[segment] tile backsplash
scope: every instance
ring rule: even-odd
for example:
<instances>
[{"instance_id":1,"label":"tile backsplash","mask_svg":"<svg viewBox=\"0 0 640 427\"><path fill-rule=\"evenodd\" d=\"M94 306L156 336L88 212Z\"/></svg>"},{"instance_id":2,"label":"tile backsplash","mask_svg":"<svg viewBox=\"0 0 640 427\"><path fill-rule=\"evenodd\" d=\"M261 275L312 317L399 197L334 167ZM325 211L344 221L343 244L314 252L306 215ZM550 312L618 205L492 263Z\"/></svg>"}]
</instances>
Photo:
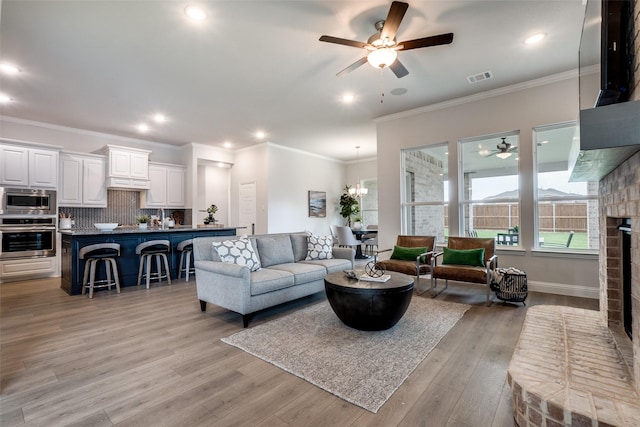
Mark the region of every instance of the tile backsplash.
<instances>
[{"instance_id":1,"label":"tile backsplash","mask_svg":"<svg viewBox=\"0 0 640 427\"><path fill-rule=\"evenodd\" d=\"M107 204L108 208L59 207L59 212L71 215L71 219L75 221L73 228L92 228L94 223L117 223L123 225L134 225L136 216L143 214L152 215L160 215L160 209L140 209L140 193L137 191L115 190L108 190ZM183 224L189 224L191 217L191 209L165 209L166 218L172 216L174 212L183 214L184 221Z\"/></svg>"}]
</instances>

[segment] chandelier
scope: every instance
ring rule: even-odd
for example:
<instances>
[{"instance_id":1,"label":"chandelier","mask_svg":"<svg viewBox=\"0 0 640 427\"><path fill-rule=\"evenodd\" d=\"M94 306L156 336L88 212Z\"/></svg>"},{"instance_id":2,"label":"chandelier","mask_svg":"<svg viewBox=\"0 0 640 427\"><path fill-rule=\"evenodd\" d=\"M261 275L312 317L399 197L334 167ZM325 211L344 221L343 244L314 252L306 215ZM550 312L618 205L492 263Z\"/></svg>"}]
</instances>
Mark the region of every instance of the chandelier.
<instances>
[{"instance_id":1,"label":"chandelier","mask_svg":"<svg viewBox=\"0 0 640 427\"><path fill-rule=\"evenodd\" d=\"M356 183L356 185L349 188L349 194L356 197L362 197L362 196L367 194L368 193L368 189L362 186L361 186L360 182L359 173L359 150L360 146L356 146L357 152L357 169L358 175Z\"/></svg>"}]
</instances>

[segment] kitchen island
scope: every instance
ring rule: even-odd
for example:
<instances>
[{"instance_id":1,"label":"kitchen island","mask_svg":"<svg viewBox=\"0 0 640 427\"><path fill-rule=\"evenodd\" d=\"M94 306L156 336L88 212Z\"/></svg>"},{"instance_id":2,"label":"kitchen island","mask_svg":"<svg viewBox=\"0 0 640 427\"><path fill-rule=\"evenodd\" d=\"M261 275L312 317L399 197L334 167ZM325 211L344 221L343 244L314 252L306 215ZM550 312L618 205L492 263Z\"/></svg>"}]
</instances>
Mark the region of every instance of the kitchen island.
<instances>
[{"instance_id":1,"label":"kitchen island","mask_svg":"<svg viewBox=\"0 0 640 427\"><path fill-rule=\"evenodd\" d=\"M170 269L173 278L177 277L180 254L176 249L177 245L182 241L199 237L218 236L235 236L238 229L245 228L243 227L196 228L190 226L180 226L172 228L151 227L147 229L140 229L136 227L119 227L112 231L101 231L95 228L87 229L80 229L60 230L62 249L62 272L61 288L71 295L82 294L82 283L85 261L78 258L80 249L85 246L100 243L119 243L121 248L117 263L121 287L136 286L139 262L139 257L135 252L136 246L141 243L152 240L169 240L171 244L171 251L168 255ZM104 278L104 271L101 267L96 279Z\"/></svg>"}]
</instances>

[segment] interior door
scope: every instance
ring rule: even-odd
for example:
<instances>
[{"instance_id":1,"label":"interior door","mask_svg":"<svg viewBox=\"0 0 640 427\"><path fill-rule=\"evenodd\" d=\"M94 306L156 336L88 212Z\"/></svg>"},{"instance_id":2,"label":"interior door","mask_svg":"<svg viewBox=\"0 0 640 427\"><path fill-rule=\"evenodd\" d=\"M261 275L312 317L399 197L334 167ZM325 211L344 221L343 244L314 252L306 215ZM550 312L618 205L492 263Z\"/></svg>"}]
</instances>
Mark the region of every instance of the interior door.
<instances>
[{"instance_id":1,"label":"interior door","mask_svg":"<svg viewBox=\"0 0 640 427\"><path fill-rule=\"evenodd\" d=\"M256 185L255 181L240 183L239 188L239 226L245 227L246 234L254 234L257 217L256 212Z\"/></svg>"}]
</instances>

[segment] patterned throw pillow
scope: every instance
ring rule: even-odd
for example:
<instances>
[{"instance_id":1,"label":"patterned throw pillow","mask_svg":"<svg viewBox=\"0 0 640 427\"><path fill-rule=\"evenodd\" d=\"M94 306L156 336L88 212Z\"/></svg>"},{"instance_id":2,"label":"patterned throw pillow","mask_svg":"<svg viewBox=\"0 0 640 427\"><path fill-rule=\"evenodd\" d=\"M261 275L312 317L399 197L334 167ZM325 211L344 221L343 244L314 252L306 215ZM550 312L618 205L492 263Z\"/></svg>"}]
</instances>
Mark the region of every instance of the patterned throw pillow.
<instances>
[{"instance_id":1,"label":"patterned throw pillow","mask_svg":"<svg viewBox=\"0 0 640 427\"><path fill-rule=\"evenodd\" d=\"M252 271L260 270L261 267L260 262L252 246L251 241L247 238L243 237L236 240L227 240L220 242L213 242L213 247L218 254L222 262L230 263L238 265L247 266Z\"/></svg>"},{"instance_id":2,"label":"patterned throw pillow","mask_svg":"<svg viewBox=\"0 0 640 427\"><path fill-rule=\"evenodd\" d=\"M308 247L306 260L333 259L332 252L333 241L332 236L318 236L311 233L307 231L308 241Z\"/></svg>"}]
</instances>

